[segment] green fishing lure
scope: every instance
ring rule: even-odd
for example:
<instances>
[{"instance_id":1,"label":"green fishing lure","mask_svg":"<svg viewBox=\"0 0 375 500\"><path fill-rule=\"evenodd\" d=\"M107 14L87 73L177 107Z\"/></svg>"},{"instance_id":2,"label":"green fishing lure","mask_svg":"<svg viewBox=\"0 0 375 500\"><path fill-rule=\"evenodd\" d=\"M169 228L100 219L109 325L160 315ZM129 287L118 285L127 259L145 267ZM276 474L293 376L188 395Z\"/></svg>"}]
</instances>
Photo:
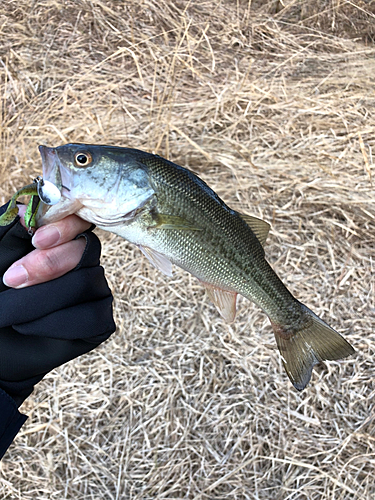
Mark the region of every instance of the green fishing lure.
<instances>
[{"instance_id":1,"label":"green fishing lure","mask_svg":"<svg viewBox=\"0 0 375 500\"><path fill-rule=\"evenodd\" d=\"M36 215L41 199L39 195L39 184L43 182L43 178L38 177L30 184L18 190L13 196L10 201L6 211L0 217L0 226L6 226L12 223L18 215L19 211L19 208L16 202L20 196L32 196L27 206L25 217L25 223L30 234L34 234L36 227Z\"/></svg>"}]
</instances>

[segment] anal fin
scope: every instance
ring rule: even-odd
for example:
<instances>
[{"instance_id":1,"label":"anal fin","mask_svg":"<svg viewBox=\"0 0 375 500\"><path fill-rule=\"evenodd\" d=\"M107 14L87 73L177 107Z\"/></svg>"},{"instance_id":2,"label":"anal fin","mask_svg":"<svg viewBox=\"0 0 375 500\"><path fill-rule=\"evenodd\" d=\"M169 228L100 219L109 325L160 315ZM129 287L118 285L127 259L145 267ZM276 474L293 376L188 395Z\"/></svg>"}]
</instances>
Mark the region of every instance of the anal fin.
<instances>
[{"instance_id":1,"label":"anal fin","mask_svg":"<svg viewBox=\"0 0 375 500\"><path fill-rule=\"evenodd\" d=\"M217 308L219 312L226 322L231 323L235 320L236 312L236 303L237 293L235 292L227 291L209 284L202 282L206 289L208 295L210 299L214 304Z\"/></svg>"},{"instance_id":2,"label":"anal fin","mask_svg":"<svg viewBox=\"0 0 375 500\"><path fill-rule=\"evenodd\" d=\"M172 264L169 259L162 254L148 247L142 246L143 245L138 245L139 248L145 256L146 256L150 263L164 274L170 277L174 276L173 275L172 268Z\"/></svg>"}]
</instances>

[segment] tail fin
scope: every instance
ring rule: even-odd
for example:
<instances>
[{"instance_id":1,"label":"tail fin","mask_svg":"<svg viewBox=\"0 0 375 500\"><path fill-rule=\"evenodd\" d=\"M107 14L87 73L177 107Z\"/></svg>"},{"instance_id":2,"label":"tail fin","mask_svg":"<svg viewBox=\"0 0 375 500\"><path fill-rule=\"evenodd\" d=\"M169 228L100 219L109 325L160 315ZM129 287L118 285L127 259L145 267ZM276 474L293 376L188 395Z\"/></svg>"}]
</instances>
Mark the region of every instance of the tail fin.
<instances>
[{"instance_id":1,"label":"tail fin","mask_svg":"<svg viewBox=\"0 0 375 500\"><path fill-rule=\"evenodd\" d=\"M347 357L355 352L352 346L338 333L329 326L309 309L305 305L301 304L306 320L299 330L293 333L283 330L281 326L273 324L276 341L282 357L283 364L289 378L296 389L300 391L304 389L310 380L313 366L318 363L325 360L334 360Z\"/></svg>"}]
</instances>

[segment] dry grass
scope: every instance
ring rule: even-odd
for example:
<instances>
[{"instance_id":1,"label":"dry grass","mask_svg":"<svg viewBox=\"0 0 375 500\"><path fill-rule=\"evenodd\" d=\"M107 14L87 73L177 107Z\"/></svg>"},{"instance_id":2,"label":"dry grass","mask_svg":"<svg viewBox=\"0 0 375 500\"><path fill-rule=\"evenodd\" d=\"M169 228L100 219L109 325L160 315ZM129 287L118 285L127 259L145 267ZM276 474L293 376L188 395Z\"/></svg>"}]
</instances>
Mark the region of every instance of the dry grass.
<instances>
[{"instance_id":1,"label":"dry grass","mask_svg":"<svg viewBox=\"0 0 375 500\"><path fill-rule=\"evenodd\" d=\"M329 363L315 370L311 384L301 395L292 388L281 366L268 322L263 314L246 300L241 300L235 325L226 327L196 281L178 269L170 280L154 270L131 244L103 233L103 263L115 296L116 334L97 351L53 371L21 408L30 418L1 464L0 497L6 499L142 500L151 499L221 499L334 500L375 498L375 440L374 421L375 388L374 205L375 92L374 2L357 0L233 1L78 0L0 1L0 6L1 104L0 193L1 203L18 187L42 171L37 144L58 145L69 141L121 145L154 151L198 172L232 207L268 219L273 227L266 251L271 263L294 294L346 336L359 352L351 359Z\"/></svg>"}]
</instances>

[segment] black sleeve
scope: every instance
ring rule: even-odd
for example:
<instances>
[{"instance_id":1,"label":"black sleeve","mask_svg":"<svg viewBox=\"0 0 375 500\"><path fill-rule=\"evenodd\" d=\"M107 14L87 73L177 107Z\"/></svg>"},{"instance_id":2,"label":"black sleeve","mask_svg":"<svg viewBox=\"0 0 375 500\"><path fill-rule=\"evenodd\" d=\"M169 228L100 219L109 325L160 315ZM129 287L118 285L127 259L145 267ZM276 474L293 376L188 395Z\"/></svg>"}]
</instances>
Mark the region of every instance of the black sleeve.
<instances>
[{"instance_id":1,"label":"black sleeve","mask_svg":"<svg viewBox=\"0 0 375 500\"><path fill-rule=\"evenodd\" d=\"M34 386L52 369L95 348L109 337L116 329L112 313L112 295L99 262L101 249L100 242L94 233L87 231L78 236L86 238L86 247L80 262L74 270L57 279L37 285L20 289L10 289L0 282L0 392L0 450L9 445L17 431L26 419L16 409L33 390ZM8 226L0 228L0 278L12 263L33 250L29 236L18 220Z\"/></svg>"},{"instance_id":2,"label":"black sleeve","mask_svg":"<svg viewBox=\"0 0 375 500\"><path fill-rule=\"evenodd\" d=\"M0 389L0 461L23 424L26 421L27 417L19 412L15 401L6 393Z\"/></svg>"}]
</instances>

